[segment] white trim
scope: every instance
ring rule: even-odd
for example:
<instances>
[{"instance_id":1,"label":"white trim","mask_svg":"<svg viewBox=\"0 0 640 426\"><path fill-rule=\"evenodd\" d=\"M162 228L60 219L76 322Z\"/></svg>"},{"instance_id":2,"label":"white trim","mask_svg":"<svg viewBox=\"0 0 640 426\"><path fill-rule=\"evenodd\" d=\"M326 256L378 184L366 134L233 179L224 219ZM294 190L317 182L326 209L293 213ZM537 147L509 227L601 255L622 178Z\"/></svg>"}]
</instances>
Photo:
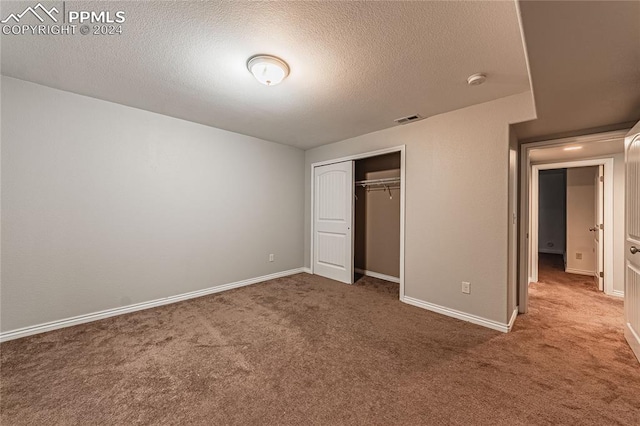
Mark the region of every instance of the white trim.
<instances>
[{"instance_id":1,"label":"white trim","mask_svg":"<svg viewBox=\"0 0 640 426\"><path fill-rule=\"evenodd\" d=\"M639 362L640 360L640 337L633 329L630 323L625 323L625 329L624 333L627 341Z\"/></svg>"},{"instance_id":2,"label":"white trim","mask_svg":"<svg viewBox=\"0 0 640 426\"><path fill-rule=\"evenodd\" d=\"M620 290L613 290L611 294L611 296L619 297L624 298L624 291Z\"/></svg>"},{"instance_id":3,"label":"white trim","mask_svg":"<svg viewBox=\"0 0 640 426\"><path fill-rule=\"evenodd\" d=\"M414 306L438 313L447 316L479 325L505 333L507 333L510 329L509 324L500 323L500 322L488 319L456 310L407 296L405 296L403 302L408 304Z\"/></svg>"},{"instance_id":4,"label":"white trim","mask_svg":"<svg viewBox=\"0 0 640 426\"><path fill-rule=\"evenodd\" d=\"M313 274L312 269L307 267L303 267L302 270L302 272L309 274Z\"/></svg>"},{"instance_id":5,"label":"white trim","mask_svg":"<svg viewBox=\"0 0 640 426\"><path fill-rule=\"evenodd\" d=\"M400 281L399 277L394 277L392 276L379 273L373 271L365 270L358 268L354 268L355 272L368 276L388 281L395 283L400 283Z\"/></svg>"},{"instance_id":6,"label":"white trim","mask_svg":"<svg viewBox=\"0 0 640 426\"><path fill-rule=\"evenodd\" d=\"M595 276L595 272L593 271L584 270L572 268L565 268L565 272L568 273L573 274L584 275L593 277Z\"/></svg>"},{"instance_id":7,"label":"white trim","mask_svg":"<svg viewBox=\"0 0 640 426\"><path fill-rule=\"evenodd\" d=\"M405 219L406 187L406 152L405 145L402 145L400 150L401 156L401 189L400 212L400 259L399 278L400 282L399 285L399 300L403 302L405 295Z\"/></svg>"},{"instance_id":8,"label":"white trim","mask_svg":"<svg viewBox=\"0 0 640 426\"><path fill-rule=\"evenodd\" d=\"M49 331L104 319L115 316L161 306L208 295L258 283L299 273L304 272L304 268L298 268L289 270L240 281L217 286L145 302L138 303L122 307L110 309L49 322L37 325L25 327L0 333L0 342L3 342Z\"/></svg>"},{"instance_id":9,"label":"white trim","mask_svg":"<svg viewBox=\"0 0 640 426\"><path fill-rule=\"evenodd\" d=\"M515 323L519 310L520 309L516 306L512 314L508 324L508 331L511 331L512 328Z\"/></svg>"},{"instance_id":10,"label":"white trim","mask_svg":"<svg viewBox=\"0 0 640 426\"><path fill-rule=\"evenodd\" d=\"M518 284L518 304L520 313L527 313L528 309L528 288L530 283L534 282L530 274L530 264L529 247L530 227L529 212L531 201L531 196L530 192L531 184L531 173L529 153L525 145L521 145L520 168L521 172L520 181L520 208L519 227L519 242L520 246L518 267L519 271Z\"/></svg>"},{"instance_id":11,"label":"white trim","mask_svg":"<svg viewBox=\"0 0 640 426\"><path fill-rule=\"evenodd\" d=\"M538 212L539 214L539 173L535 168L532 168L531 179L532 183L531 188L531 194L530 198L531 202L531 208L530 217L531 219L529 239L531 248L530 270L529 275L534 283L539 281L538 272L538 258L539 238L538 240L539 233L538 229L539 225Z\"/></svg>"},{"instance_id":12,"label":"white trim","mask_svg":"<svg viewBox=\"0 0 640 426\"><path fill-rule=\"evenodd\" d=\"M541 170L596 166L602 165L604 169L604 234L603 238L604 250L604 294L611 295L613 291L614 247L614 215L613 208L614 186L614 160L610 156L601 158L540 164L531 165L531 180L532 184L530 192L531 206L529 211L530 229L530 234L528 252L530 253L529 274L537 283L538 279L538 250L533 248L538 248L538 222L539 174ZM593 271L587 274L594 275Z\"/></svg>"},{"instance_id":13,"label":"white trim","mask_svg":"<svg viewBox=\"0 0 640 426\"><path fill-rule=\"evenodd\" d=\"M400 285L399 298L402 302L405 296L405 205L406 199L405 195L406 189L406 148L404 144L398 146L357 154L339 158L317 162L310 165L310 207L311 205L310 214L310 273L313 275L314 244L314 168L320 166L341 162L362 159L391 153L400 152L401 157L400 176L401 180L400 185L400 272L399 283Z\"/></svg>"},{"instance_id":14,"label":"white trim","mask_svg":"<svg viewBox=\"0 0 640 426\"><path fill-rule=\"evenodd\" d=\"M403 151L404 151L405 145L400 145L398 146L392 147L369 152L342 157L339 158L321 161L311 164L311 168L342 162L347 161L355 160L377 156Z\"/></svg>"}]
</instances>

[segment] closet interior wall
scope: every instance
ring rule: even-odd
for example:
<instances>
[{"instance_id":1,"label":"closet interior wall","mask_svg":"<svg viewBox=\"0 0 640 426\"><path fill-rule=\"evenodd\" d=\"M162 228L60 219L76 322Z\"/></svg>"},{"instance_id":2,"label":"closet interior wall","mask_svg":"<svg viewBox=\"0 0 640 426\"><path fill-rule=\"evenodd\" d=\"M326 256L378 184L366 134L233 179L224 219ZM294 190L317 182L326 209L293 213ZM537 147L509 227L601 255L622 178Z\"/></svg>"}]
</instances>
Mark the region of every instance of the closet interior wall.
<instances>
[{"instance_id":1,"label":"closet interior wall","mask_svg":"<svg viewBox=\"0 0 640 426\"><path fill-rule=\"evenodd\" d=\"M376 273L398 278L400 273L400 183L390 185L386 188L382 186L374 186L367 188L357 185L355 191L356 196L355 205L355 228L354 263L355 269ZM398 152L389 154L367 158L355 161L355 181L391 178L400 178L401 154Z\"/></svg>"}]
</instances>

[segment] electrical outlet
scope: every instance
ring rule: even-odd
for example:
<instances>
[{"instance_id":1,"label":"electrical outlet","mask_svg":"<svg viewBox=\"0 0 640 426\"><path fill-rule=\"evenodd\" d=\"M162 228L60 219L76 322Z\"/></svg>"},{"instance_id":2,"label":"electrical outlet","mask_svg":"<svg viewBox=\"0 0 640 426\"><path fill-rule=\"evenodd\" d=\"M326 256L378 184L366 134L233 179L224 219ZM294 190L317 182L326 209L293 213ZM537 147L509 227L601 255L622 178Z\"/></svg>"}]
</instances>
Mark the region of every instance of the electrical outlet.
<instances>
[{"instance_id":1,"label":"electrical outlet","mask_svg":"<svg viewBox=\"0 0 640 426\"><path fill-rule=\"evenodd\" d=\"M468 282L462 282L462 293L466 294L470 294L470 283Z\"/></svg>"},{"instance_id":2,"label":"electrical outlet","mask_svg":"<svg viewBox=\"0 0 640 426\"><path fill-rule=\"evenodd\" d=\"M269 262L274 262L274 254L269 254Z\"/></svg>"},{"instance_id":3,"label":"electrical outlet","mask_svg":"<svg viewBox=\"0 0 640 426\"><path fill-rule=\"evenodd\" d=\"M578 260L582 260L583 256L582 253L576 253L576 259Z\"/></svg>"}]
</instances>

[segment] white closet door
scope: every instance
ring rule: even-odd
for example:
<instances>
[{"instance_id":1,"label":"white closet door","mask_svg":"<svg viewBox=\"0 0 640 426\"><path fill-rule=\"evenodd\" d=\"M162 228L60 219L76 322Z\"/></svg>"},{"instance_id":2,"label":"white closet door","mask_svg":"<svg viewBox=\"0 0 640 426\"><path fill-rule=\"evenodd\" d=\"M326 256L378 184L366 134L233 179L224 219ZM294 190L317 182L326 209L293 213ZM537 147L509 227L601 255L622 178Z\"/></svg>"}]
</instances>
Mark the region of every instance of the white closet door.
<instances>
[{"instance_id":1,"label":"white closet door","mask_svg":"<svg viewBox=\"0 0 640 426\"><path fill-rule=\"evenodd\" d=\"M353 283L353 215L354 193L354 168L352 160L314 168L314 273L329 278L349 284Z\"/></svg>"},{"instance_id":2,"label":"white closet door","mask_svg":"<svg viewBox=\"0 0 640 426\"><path fill-rule=\"evenodd\" d=\"M625 140L626 158L626 195L625 199L626 207L626 268L624 300L625 310L625 337L640 361L640 123L637 124L627 136Z\"/></svg>"}]
</instances>

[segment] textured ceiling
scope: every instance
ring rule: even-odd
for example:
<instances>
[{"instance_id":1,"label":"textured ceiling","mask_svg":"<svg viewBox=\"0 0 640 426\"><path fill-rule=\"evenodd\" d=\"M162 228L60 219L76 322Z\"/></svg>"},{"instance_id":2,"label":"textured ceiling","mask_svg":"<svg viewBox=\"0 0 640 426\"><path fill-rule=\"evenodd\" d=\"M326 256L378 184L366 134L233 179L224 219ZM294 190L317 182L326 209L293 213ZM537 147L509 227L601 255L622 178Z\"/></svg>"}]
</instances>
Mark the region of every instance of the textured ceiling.
<instances>
[{"instance_id":1,"label":"textured ceiling","mask_svg":"<svg viewBox=\"0 0 640 426\"><path fill-rule=\"evenodd\" d=\"M303 148L317 146L393 126L393 119L417 113L425 117L529 90L529 80L515 2L107 2L66 2L66 9L126 11L126 21L120 36L2 36L2 74L17 78ZM292 74L276 87L262 86L246 69L247 58L258 53L274 54L289 62ZM466 78L476 72L487 72L489 79L483 86L467 87ZM25 8L25 3L2 2L2 17ZM43 2L47 5L61 5L61 2Z\"/></svg>"},{"instance_id":2,"label":"textured ceiling","mask_svg":"<svg viewBox=\"0 0 640 426\"><path fill-rule=\"evenodd\" d=\"M566 133L640 120L640 1L523 1L520 5L538 119L514 126L520 140L538 139L543 136Z\"/></svg>"}]
</instances>

